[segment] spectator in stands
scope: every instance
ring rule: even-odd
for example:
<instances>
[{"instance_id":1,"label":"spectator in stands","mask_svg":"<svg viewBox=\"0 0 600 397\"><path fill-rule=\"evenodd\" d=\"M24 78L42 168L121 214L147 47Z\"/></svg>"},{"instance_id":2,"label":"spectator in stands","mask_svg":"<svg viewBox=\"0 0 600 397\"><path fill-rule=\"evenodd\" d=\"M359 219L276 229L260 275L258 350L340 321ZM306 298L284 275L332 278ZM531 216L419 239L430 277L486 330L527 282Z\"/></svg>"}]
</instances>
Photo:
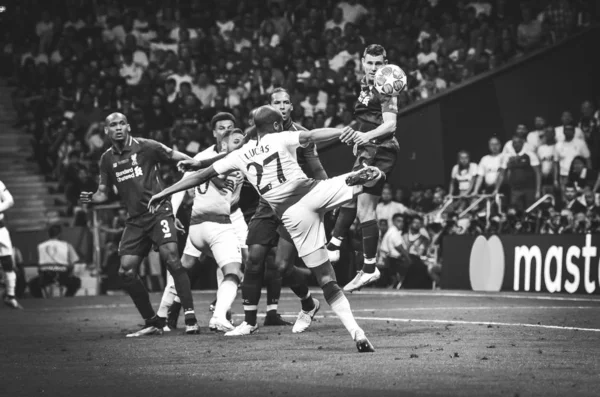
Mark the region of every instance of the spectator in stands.
<instances>
[{"instance_id":1,"label":"spectator in stands","mask_svg":"<svg viewBox=\"0 0 600 397\"><path fill-rule=\"evenodd\" d=\"M501 148L502 148L500 140L496 137L491 137L488 142L488 146L490 154L483 156L479 163L477 181L473 192L476 194L480 192L486 194L497 193L497 181L502 159Z\"/></svg>"},{"instance_id":2,"label":"spectator in stands","mask_svg":"<svg viewBox=\"0 0 600 397\"><path fill-rule=\"evenodd\" d=\"M56 282L61 286L66 288L65 296L70 297L74 296L81 285L81 280L72 274L74 265L80 261L79 256L71 244L61 239L62 229L60 225L52 225L48 231L49 239L43 242L38 245L38 257L39 275L29 281L29 288L32 295L36 297L43 297L42 290L49 285Z\"/></svg>"},{"instance_id":3,"label":"spectator in stands","mask_svg":"<svg viewBox=\"0 0 600 397\"><path fill-rule=\"evenodd\" d=\"M589 162L581 156L576 156L572 161L567 180L567 184L571 184L574 185L578 193L582 193L584 190L593 188L599 174L594 169L589 167Z\"/></svg>"},{"instance_id":4,"label":"spectator in stands","mask_svg":"<svg viewBox=\"0 0 600 397\"><path fill-rule=\"evenodd\" d=\"M525 124L519 124L516 129L515 134L519 136L525 140L525 149L530 151L534 151L533 147L527 141L528 134L528 130ZM513 147L513 140L508 140L505 144L503 148L502 154L511 156L517 153Z\"/></svg>"},{"instance_id":5,"label":"spectator in stands","mask_svg":"<svg viewBox=\"0 0 600 397\"><path fill-rule=\"evenodd\" d=\"M564 202L563 209L567 209L571 211L572 214L583 213L587 212L586 204L585 206L578 198L578 194L577 189L575 185L571 183L567 183L563 190L564 198Z\"/></svg>"},{"instance_id":6,"label":"spectator in stands","mask_svg":"<svg viewBox=\"0 0 600 397\"><path fill-rule=\"evenodd\" d=\"M392 189L391 185L387 184L383 189L381 199L376 208L376 216L378 220L387 220L389 226L394 223L393 218L394 214L409 215L415 215L416 212L408 208L404 205L400 203L393 200Z\"/></svg>"},{"instance_id":7,"label":"spectator in stands","mask_svg":"<svg viewBox=\"0 0 600 397\"><path fill-rule=\"evenodd\" d=\"M344 21L354 24L359 24L363 18L367 16L369 12L366 8L355 0L348 0L338 3L337 7L342 9L343 13L343 17Z\"/></svg>"},{"instance_id":8,"label":"spectator in stands","mask_svg":"<svg viewBox=\"0 0 600 397\"><path fill-rule=\"evenodd\" d=\"M510 190L510 204L520 211L523 211L531 205L541 194L541 177L540 164L537 155L525 147L525 141L522 134L514 134L512 141L512 149L516 152L513 154L506 154L503 156L497 183L498 188L505 182Z\"/></svg>"},{"instance_id":9,"label":"spectator in stands","mask_svg":"<svg viewBox=\"0 0 600 397\"><path fill-rule=\"evenodd\" d=\"M380 255L383 259L384 264L381 270L383 270L383 280L384 285L389 287L394 288L400 285L406 273L407 269L411 262L410 256L405 247L406 242L403 237L404 229L404 215L397 213L392 216L393 221L387 232L383 237L380 246Z\"/></svg>"},{"instance_id":10,"label":"spectator in stands","mask_svg":"<svg viewBox=\"0 0 600 397\"><path fill-rule=\"evenodd\" d=\"M543 117L537 116L534 120L534 130L530 131L527 135L526 141L529 147L532 151L537 152L537 150L542 143L545 135L546 121Z\"/></svg>"},{"instance_id":11,"label":"spectator in stands","mask_svg":"<svg viewBox=\"0 0 600 397\"><path fill-rule=\"evenodd\" d=\"M574 119L570 111L564 111L561 116L561 124L555 128L555 138L557 143L565 140L564 126L569 125L573 125ZM574 139L586 140L582 130L578 127L574 127Z\"/></svg>"},{"instance_id":12,"label":"spectator in stands","mask_svg":"<svg viewBox=\"0 0 600 397\"><path fill-rule=\"evenodd\" d=\"M554 193L554 189L560 187L556 185L554 176L555 174L554 168L555 148L556 143L555 138L555 131L553 126L547 126L544 130L544 135L538 148L536 153L540 162L542 181L542 189L543 193Z\"/></svg>"},{"instance_id":13,"label":"spectator in stands","mask_svg":"<svg viewBox=\"0 0 600 397\"><path fill-rule=\"evenodd\" d=\"M451 176L451 180L449 188L449 196L467 196L472 193L477 179L478 171L478 165L470 161L470 155L467 151L463 150L458 153L457 164L452 169Z\"/></svg>"},{"instance_id":14,"label":"spectator in stands","mask_svg":"<svg viewBox=\"0 0 600 397\"><path fill-rule=\"evenodd\" d=\"M588 168L591 168L590 152L584 139L575 139L575 127L571 124L565 125L563 130L564 138L556 143L554 155L555 167L555 183L563 189L568 179L572 163L575 157L580 156L584 158Z\"/></svg>"},{"instance_id":15,"label":"spectator in stands","mask_svg":"<svg viewBox=\"0 0 600 397\"><path fill-rule=\"evenodd\" d=\"M522 20L517 29L517 44L525 50L529 51L534 50L540 47L542 40L543 31L541 22L533 17L531 9L526 6L521 8L521 12Z\"/></svg>"},{"instance_id":16,"label":"spectator in stands","mask_svg":"<svg viewBox=\"0 0 600 397\"><path fill-rule=\"evenodd\" d=\"M576 25L576 15L568 0L552 0L543 13L543 18L544 22L548 27L552 33L554 42L564 39L568 35L573 31Z\"/></svg>"}]
</instances>

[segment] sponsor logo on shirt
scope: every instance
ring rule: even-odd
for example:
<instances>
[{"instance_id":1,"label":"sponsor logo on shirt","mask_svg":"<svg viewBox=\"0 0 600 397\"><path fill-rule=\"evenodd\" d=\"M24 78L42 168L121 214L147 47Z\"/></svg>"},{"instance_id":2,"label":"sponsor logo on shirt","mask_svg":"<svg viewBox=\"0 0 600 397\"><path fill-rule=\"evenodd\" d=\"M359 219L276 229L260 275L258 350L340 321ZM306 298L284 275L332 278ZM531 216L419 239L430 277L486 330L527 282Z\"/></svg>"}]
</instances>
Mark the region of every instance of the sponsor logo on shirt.
<instances>
[{"instance_id":1,"label":"sponsor logo on shirt","mask_svg":"<svg viewBox=\"0 0 600 397\"><path fill-rule=\"evenodd\" d=\"M115 173L117 180L118 183L137 177L143 176L143 172L141 168L142 167L137 166L135 167L126 169Z\"/></svg>"}]
</instances>

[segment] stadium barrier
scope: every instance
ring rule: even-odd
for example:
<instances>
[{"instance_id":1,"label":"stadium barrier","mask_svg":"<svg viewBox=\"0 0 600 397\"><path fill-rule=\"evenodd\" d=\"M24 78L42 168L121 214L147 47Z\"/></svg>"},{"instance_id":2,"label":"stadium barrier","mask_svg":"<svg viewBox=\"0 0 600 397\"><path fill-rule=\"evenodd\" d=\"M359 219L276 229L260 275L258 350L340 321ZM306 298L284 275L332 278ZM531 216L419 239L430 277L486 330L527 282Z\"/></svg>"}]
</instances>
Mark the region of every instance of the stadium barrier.
<instances>
[{"instance_id":1,"label":"stadium barrier","mask_svg":"<svg viewBox=\"0 0 600 397\"><path fill-rule=\"evenodd\" d=\"M498 235L489 236L451 235L443 238L443 261L441 283L443 289L465 289L477 291L498 291L568 293L573 294L600 294L600 253L597 248L600 242L600 235L571 234L567 235Z\"/></svg>"}]
</instances>

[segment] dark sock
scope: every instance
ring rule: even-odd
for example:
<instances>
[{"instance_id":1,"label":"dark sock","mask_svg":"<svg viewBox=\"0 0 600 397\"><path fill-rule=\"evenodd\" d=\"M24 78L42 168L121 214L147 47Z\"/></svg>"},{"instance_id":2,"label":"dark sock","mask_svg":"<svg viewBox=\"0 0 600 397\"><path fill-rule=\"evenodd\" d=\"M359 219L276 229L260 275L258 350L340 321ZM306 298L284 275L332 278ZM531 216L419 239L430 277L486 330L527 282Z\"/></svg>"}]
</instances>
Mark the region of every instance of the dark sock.
<instances>
[{"instance_id":1,"label":"dark sock","mask_svg":"<svg viewBox=\"0 0 600 397\"><path fill-rule=\"evenodd\" d=\"M314 309L314 302L310 294L309 290L304 273L303 269L293 266L285 277L284 282L289 285L291 290L301 299L302 309L304 311L309 311Z\"/></svg>"},{"instance_id":2,"label":"dark sock","mask_svg":"<svg viewBox=\"0 0 600 397\"><path fill-rule=\"evenodd\" d=\"M268 312L270 306L278 304L280 297L282 286L282 277L279 275L273 277L269 277L266 282L267 286L267 302ZM273 311L277 311L276 305Z\"/></svg>"},{"instance_id":3,"label":"dark sock","mask_svg":"<svg viewBox=\"0 0 600 397\"><path fill-rule=\"evenodd\" d=\"M167 316L168 320L172 325L176 325L179 317L181 308L182 306L180 302L175 301L171 306Z\"/></svg>"},{"instance_id":4,"label":"dark sock","mask_svg":"<svg viewBox=\"0 0 600 397\"><path fill-rule=\"evenodd\" d=\"M242 294L245 316L245 320L248 324L253 326L256 325L257 319L257 307L260 299L263 277L263 272L256 272L246 271L244 275L244 279L242 287Z\"/></svg>"},{"instance_id":5,"label":"dark sock","mask_svg":"<svg viewBox=\"0 0 600 397\"><path fill-rule=\"evenodd\" d=\"M342 207L339 212L332 234L332 237L330 241L327 246L327 249L332 250L338 250L341 244L341 242L347 234L355 220L357 212L357 208Z\"/></svg>"},{"instance_id":6,"label":"dark sock","mask_svg":"<svg viewBox=\"0 0 600 397\"><path fill-rule=\"evenodd\" d=\"M149 296L148 292L145 287L141 280L137 276L132 280L124 280L123 289L128 293L142 317L147 321L155 316L155 312L150 302Z\"/></svg>"},{"instance_id":7,"label":"dark sock","mask_svg":"<svg viewBox=\"0 0 600 397\"><path fill-rule=\"evenodd\" d=\"M175 266L176 270L171 272L171 274L174 280L174 283L177 294L180 299L183 310L186 317L186 325L188 318L195 318L193 300L191 292L190 281L186 269L182 267L180 261L179 264Z\"/></svg>"},{"instance_id":8,"label":"dark sock","mask_svg":"<svg viewBox=\"0 0 600 397\"><path fill-rule=\"evenodd\" d=\"M324 297L328 304L331 306L333 302L335 302L339 297L343 295L343 293L336 281L330 281L330 282L322 286Z\"/></svg>"},{"instance_id":9,"label":"dark sock","mask_svg":"<svg viewBox=\"0 0 600 397\"><path fill-rule=\"evenodd\" d=\"M377 253L377 247L379 239L379 231L376 219L362 223L361 222L361 226L363 241L363 252L365 260L364 259L363 270L366 273L373 273L375 270L376 259Z\"/></svg>"},{"instance_id":10,"label":"dark sock","mask_svg":"<svg viewBox=\"0 0 600 397\"><path fill-rule=\"evenodd\" d=\"M154 317L148 320L146 320L146 325L152 325L156 327L161 329L164 328L164 327L166 323L166 318L155 315Z\"/></svg>"}]
</instances>

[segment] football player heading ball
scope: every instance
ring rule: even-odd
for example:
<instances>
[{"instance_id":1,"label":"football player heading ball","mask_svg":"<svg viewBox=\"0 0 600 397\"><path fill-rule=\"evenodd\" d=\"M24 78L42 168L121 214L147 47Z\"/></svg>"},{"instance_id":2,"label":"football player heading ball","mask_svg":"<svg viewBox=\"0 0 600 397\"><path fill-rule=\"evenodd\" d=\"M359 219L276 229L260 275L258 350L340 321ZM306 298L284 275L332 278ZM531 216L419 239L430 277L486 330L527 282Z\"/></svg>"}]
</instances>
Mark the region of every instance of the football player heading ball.
<instances>
[{"instance_id":1,"label":"football player heading ball","mask_svg":"<svg viewBox=\"0 0 600 397\"><path fill-rule=\"evenodd\" d=\"M361 91L356 103L354 111L356 119L354 129L361 132L354 140L356 159L353 170L357 170L367 166L374 166L379 168L388 178L396 163L399 151L399 144L395 137L397 111L397 97L382 94L377 88L375 81L378 70L387 65L386 52L382 45L373 44L366 47L363 54L362 61L365 76L361 82ZM363 239L363 247L364 263L363 268L352 281L344 287L344 291L351 292L374 282L380 277L380 271L375 267L379 233L376 216L376 207L382 192L386 178L381 178L375 186L365 188L363 194L341 208L328 247L331 262L338 262L341 243L357 216L361 224Z\"/></svg>"}]
</instances>

